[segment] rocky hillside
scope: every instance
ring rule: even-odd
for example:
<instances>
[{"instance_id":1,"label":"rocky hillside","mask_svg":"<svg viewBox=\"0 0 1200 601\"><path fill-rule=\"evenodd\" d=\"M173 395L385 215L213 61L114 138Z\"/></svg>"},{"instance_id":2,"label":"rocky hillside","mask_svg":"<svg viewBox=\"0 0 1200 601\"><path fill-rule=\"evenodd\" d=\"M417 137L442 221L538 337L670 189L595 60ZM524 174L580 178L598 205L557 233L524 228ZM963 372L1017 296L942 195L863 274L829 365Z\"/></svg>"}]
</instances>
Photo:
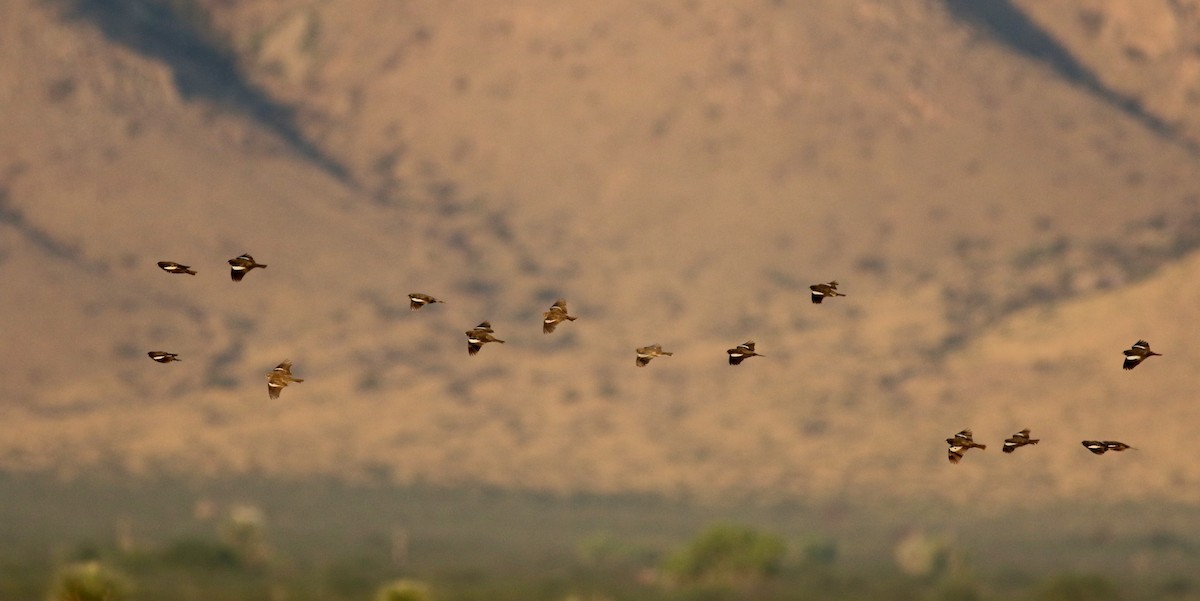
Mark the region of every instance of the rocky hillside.
<instances>
[{"instance_id":1,"label":"rocky hillside","mask_svg":"<svg viewBox=\"0 0 1200 601\"><path fill-rule=\"evenodd\" d=\"M116 466L136 472L315 474L544 489L767 497L881 494L1003 500L1082 495L1196 497L1200 489L1190 450L1190 325L1197 309L1186 301L1200 235L1200 164L1190 126L1137 81L1096 68L1092 80L1064 73L1063 57L1089 65L1052 16L1015 2L1000 19L948 2L525 2L516 7L485 2L299 1L16 0L0 7L0 107L0 297L7 436L0 443L0 467L77 471ZM950 467L941 440L966 425L995 447ZM1144 336L1167 356L1130 373L1119 370L1120 350ZM269 402L263 374L286 357L305 380ZM486 318L507 341L468 358L463 331ZM1044 437L1042 446L1008 457L997 452L1000 439L1023 426ZM560 295L580 319L543 336L539 315ZM1094 458L1078 445L1082 438L1127 439L1138 452ZM244 251L270 266L233 284L224 261ZM833 278L847 295L816 307L808 301L808 284ZM749 338L765 356L731 369L722 351ZM655 341L677 353L638 370L632 349ZM448 301L410 313L405 293L421 290ZM153 265L164 258L191 264L199 275L168 275ZM155 365L146 350L180 352L180 363ZM1179 71L1171 81L1182 90L1198 80Z\"/></svg>"}]
</instances>

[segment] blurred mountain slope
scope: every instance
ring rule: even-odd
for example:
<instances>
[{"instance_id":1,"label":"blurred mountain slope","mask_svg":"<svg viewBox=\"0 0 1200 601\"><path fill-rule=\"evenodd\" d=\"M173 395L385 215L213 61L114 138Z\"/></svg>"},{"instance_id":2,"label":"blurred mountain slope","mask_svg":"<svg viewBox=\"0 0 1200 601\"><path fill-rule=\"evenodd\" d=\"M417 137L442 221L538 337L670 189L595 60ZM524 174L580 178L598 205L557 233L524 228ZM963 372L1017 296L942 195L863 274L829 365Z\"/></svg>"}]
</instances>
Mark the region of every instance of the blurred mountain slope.
<instances>
[{"instance_id":1,"label":"blurred mountain slope","mask_svg":"<svg viewBox=\"0 0 1200 601\"><path fill-rule=\"evenodd\" d=\"M161 15L232 58L240 87L261 91L269 117L221 94L184 94L170 51L150 53L103 24L111 14L22 0L5 6L2 100L0 247L1 302L9 340L0 373L10 387L3 417L21 428L0 447L5 468L77 470L114 464L130 470L320 474L547 489L762 496L862 494L962 497L954 478L985 483L1032 465L1028 486L1040 496L1087 494L1105 487L1104 471L1081 475L1078 443L1060 444L1055 432L1080 434L1075 412L1103 387L1110 396L1132 377L1174 417L1185 414L1186 369L1152 381L1173 359L1104 377L1112 356L1141 336L1167 349L1187 307L1146 303L1192 270L1200 226L1197 157L1137 118L960 20L941 3L823 2L398 3L385 0L151 3ZM1004 333L1044 311L1063 315L1041 353L1093 353L1105 363L1019 370L996 363L995 350L1014 346ZM1100 458L1124 475L1152 469L1155 483L1116 495L1195 495L1184 454L1131 460L1128 455ZM1124 420L1131 408L1114 404L1094 424L1129 427L1096 437L1185 436L1186 420ZM950 470L941 440L966 425L996 446ZM268 403L263 374L286 357L305 380ZM463 331L486 318L508 342L467 358ZM1042 448L1000 457L998 440L1023 426L1048 437ZM541 335L539 313L561 295L581 319ZM1040 411L1001 409L999 384L1046 400ZM224 261L244 251L270 266L232 284ZM749 338L767 355L731 369L722 351ZM848 296L813 306L806 286L837 278ZM634 368L633 348L657 341L677 355ZM448 303L410 313L404 294L420 289ZM166 258L200 269L196 277L168 275L153 265ZM179 351L184 362L159 366L144 357L147 350ZM1023 498L1028 491L1009 488L988 498Z\"/></svg>"}]
</instances>

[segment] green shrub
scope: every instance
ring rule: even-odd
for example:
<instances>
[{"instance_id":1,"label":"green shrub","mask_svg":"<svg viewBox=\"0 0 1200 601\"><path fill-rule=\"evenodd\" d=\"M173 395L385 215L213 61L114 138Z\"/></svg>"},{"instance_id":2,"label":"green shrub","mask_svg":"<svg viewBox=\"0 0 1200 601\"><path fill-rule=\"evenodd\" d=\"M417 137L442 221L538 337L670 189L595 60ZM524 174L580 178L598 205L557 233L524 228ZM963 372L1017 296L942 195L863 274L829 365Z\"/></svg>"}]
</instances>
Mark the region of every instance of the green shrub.
<instances>
[{"instance_id":1,"label":"green shrub","mask_svg":"<svg viewBox=\"0 0 1200 601\"><path fill-rule=\"evenodd\" d=\"M70 565L60 570L55 580L53 591L50 597L50 601L119 601L128 598L133 586L127 578L103 566L97 560Z\"/></svg>"},{"instance_id":2,"label":"green shrub","mask_svg":"<svg viewBox=\"0 0 1200 601\"><path fill-rule=\"evenodd\" d=\"M686 583L739 583L758 580L776 574L786 551L786 545L779 536L758 531L749 527L727 524L718 524L710 527L680 551L667 558L663 565L663 571L676 581Z\"/></svg>"},{"instance_id":3,"label":"green shrub","mask_svg":"<svg viewBox=\"0 0 1200 601\"><path fill-rule=\"evenodd\" d=\"M401 579L389 583L380 588L375 597L375 601L430 601L432 596L428 585L419 581Z\"/></svg>"}]
</instances>

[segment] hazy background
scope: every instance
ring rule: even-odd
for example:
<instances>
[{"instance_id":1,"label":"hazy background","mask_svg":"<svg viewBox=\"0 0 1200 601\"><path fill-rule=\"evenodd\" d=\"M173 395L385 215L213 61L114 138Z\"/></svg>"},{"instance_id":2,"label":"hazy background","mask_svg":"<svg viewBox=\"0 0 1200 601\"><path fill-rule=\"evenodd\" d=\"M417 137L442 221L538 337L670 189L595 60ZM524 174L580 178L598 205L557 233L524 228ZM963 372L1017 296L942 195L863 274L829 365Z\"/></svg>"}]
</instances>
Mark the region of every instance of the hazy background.
<instances>
[{"instance_id":1,"label":"hazy background","mask_svg":"<svg viewBox=\"0 0 1200 601\"><path fill-rule=\"evenodd\" d=\"M736 507L767 503L969 508L988 514L1096 501L1194 508L1200 497L1198 373L1200 327L1200 2L1188 0L646 1L9 0L0 4L0 297L1 471L66 483L111 473L134 481L250 479L571 495L624 495ZM950 466L943 439L966 426L990 447ZM468 358L463 331L486 318L507 341ZM305 381L268 400L263 374L287 357ZM580 319L543 336L539 314L561 295ZM1141 337L1166 356L1124 373L1120 351ZM225 261L245 251L270 266L232 284ZM1139 450L1096 458L1078 444L1090 439L1121 439ZM1009 456L999 453L1001 439L1026 426L1043 442ZM722 351L749 338L765 356L731 369ZM833 279L848 296L814 306L807 285ZM636 369L633 348L657 342L677 354ZM193 266L199 276L169 276L154 265L167 258ZM447 300L411 313L405 295L416 290ZM148 350L179 352L181 363L156 365Z\"/></svg>"}]
</instances>

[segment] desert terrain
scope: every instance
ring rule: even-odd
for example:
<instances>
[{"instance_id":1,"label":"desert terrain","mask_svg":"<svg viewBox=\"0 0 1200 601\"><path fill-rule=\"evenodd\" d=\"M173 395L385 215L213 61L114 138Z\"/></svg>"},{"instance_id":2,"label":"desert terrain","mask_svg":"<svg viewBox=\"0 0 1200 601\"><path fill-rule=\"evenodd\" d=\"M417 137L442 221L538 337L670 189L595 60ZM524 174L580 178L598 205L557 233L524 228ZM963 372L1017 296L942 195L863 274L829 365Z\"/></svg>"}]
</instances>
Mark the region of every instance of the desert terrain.
<instances>
[{"instance_id":1,"label":"desert terrain","mask_svg":"<svg viewBox=\"0 0 1200 601\"><path fill-rule=\"evenodd\" d=\"M1200 501L1196 405L1200 276L1200 30L1196 3L1149 0L1067 3L890 2L863 0L528 2L13 0L0 6L0 221L0 370L1 470L72 477L106 469L135 475L333 477L355 482L482 486L560 494L651 494L674 498L774 500L860 498L935 500L1008 507L1074 499ZM966 426L990 447L951 467L942 440ZM463 332L485 319L508 341L468 357ZM285 358L305 381L268 400L264 374ZM1142 337L1164 356L1126 373L1120 352ZM540 313L561 296L579 319L543 335ZM1138 450L1096 457L1079 446L1082 439L1121 439ZM246 251L268 266L232 283L226 260ZM1027 426L1042 444L1001 455L1002 439ZM730 368L724 350L748 339L765 355ZM810 304L808 285L837 279L846 297ZM632 350L653 342L676 353L638 369ZM420 290L447 302L410 312L406 295ZM160 259L191 264L197 276L164 274ZM182 361L161 366L145 357L153 349L179 353Z\"/></svg>"}]
</instances>

